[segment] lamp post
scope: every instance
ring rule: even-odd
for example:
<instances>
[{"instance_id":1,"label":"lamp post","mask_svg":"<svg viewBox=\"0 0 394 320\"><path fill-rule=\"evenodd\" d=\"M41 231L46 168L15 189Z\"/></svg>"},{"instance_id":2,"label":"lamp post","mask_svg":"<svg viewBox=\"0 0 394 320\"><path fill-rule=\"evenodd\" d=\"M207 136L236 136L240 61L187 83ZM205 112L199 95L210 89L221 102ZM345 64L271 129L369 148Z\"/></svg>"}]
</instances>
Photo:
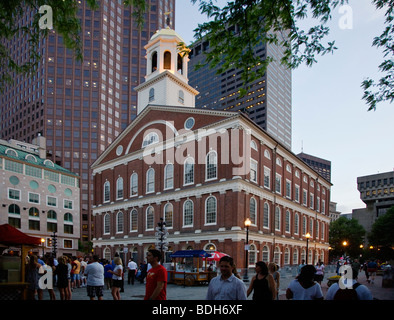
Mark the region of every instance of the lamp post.
<instances>
[{"instance_id":1,"label":"lamp post","mask_svg":"<svg viewBox=\"0 0 394 320\"><path fill-rule=\"evenodd\" d=\"M42 257L44 257L44 244L46 240L43 238L41 238L42 248Z\"/></svg>"},{"instance_id":2,"label":"lamp post","mask_svg":"<svg viewBox=\"0 0 394 320\"><path fill-rule=\"evenodd\" d=\"M245 254L245 272L243 281L245 282L249 282L248 273L248 260L249 242L249 227L251 224L251 220L248 218L247 218L244 223L244 224L246 228L246 235Z\"/></svg>"},{"instance_id":3,"label":"lamp post","mask_svg":"<svg viewBox=\"0 0 394 320\"><path fill-rule=\"evenodd\" d=\"M344 247L344 254L345 262L347 260L346 255L346 247L348 244L346 240L342 242L342 244Z\"/></svg>"},{"instance_id":4,"label":"lamp post","mask_svg":"<svg viewBox=\"0 0 394 320\"><path fill-rule=\"evenodd\" d=\"M308 264L308 259L309 253L308 251L309 239L311 236L309 232L308 233L307 232L305 236L306 240L306 264Z\"/></svg>"}]
</instances>

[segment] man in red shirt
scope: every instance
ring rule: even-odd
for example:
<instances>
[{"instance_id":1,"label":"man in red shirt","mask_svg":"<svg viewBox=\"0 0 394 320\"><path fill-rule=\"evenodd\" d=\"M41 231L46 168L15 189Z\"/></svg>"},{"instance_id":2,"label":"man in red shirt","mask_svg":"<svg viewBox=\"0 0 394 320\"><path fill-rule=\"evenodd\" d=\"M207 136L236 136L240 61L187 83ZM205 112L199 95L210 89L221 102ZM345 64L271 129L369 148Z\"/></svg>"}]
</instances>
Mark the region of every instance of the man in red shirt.
<instances>
[{"instance_id":1,"label":"man in red shirt","mask_svg":"<svg viewBox=\"0 0 394 320\"><path fill-rule=\"evenodd\" d=\"M155 249L150 249L147 254L147 262L151 264L152 268L148 271L146 279L146 292L144 300L166 300L167 275L167 270L159 262L161 259L161 252Z\"/></svg>"}]
</instances>

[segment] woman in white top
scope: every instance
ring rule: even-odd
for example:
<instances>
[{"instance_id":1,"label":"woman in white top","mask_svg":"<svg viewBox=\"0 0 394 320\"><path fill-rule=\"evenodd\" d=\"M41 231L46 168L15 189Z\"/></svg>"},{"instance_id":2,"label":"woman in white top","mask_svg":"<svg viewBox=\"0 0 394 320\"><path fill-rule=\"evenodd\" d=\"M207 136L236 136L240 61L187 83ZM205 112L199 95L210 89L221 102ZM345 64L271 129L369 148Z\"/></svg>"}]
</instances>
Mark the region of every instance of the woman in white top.
<instances>
[{"instance_id":1,"label":"woman in white top","mask_svg":"<svg viewBox=\"0 0 394 320\"><path fill-rule=\"evenodd\" d=\"M111 293L115 301L116 300L120 300L121 298L120 293L120 289L122 285L122 281L123 270L122 261L120 257L115 257L114 260L115 266L114 270L108 270L108 272L112 273L112 279L113 281Z\"/></svg>"},{"instance_id":2,"label":"woman in white top","mask_svg":"<svg viewBox=\"0 0 394 320\"><path fill-rule=\"evenodd\" d=\"M314 281L314 277L316 270L313 265L306 265L300 269L301 271L297 278L290 283L287 289L286 294L286 299L301 300L323 300L323 294L320 285Z\"/></svg>"}]
</instances>

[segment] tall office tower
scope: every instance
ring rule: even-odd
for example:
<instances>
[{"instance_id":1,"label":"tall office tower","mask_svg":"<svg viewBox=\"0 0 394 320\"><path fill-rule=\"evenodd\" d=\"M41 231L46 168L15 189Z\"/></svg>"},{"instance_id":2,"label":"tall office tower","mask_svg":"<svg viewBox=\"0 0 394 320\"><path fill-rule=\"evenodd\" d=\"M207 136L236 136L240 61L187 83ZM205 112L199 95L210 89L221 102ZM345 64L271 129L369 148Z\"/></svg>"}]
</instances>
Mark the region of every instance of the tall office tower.
<instances>
[{"instance_id":1,"label":"tall office tower","mask_svg":"<svg viewBox=\"0 0 394 320\"><path fill-rule=\"evenodd\" d=\"M240 110L247 113L251 119L289 149L291 149L292 119L292 115L291 70L280 64L280 60L282 56L283 48L278 45L270 44L261 44L255 47L255 54L264 59L267 57L273 57L275 61L269 64L268 68L264 76L252 83L249 91L244 97L240 97L238 91L243 87L243 83L241 79L242 70L234 68L217 75L217 68L211 68L207 65L195 71L195 66L200 63L205 61L205 57L204 52L209 52L210 48L209 42L203 40L193 43L190 47L191 51L189 55L190 60L189 67L189 84L200 92L200 95L196 97L196 108L202 108L237 111ZM234 30L237 32L237 26Z\"/></svg>"},{"instance_id":2,"label":"tall office tower","mask_svg":"<svg viewBox=\"0 0 394 320\"><path fill-rule=\"evenodd\" d=\"M30 142L40 133L47 138L47 149L53 160L75 173L80 174L82 240L87 241L91 239L93 225L90 218L93 181L89 167L114 139L136 116L137 94L133 89L142 82L146 73L145 45L154 33L167 25L165 12L172 12L170 26L174 29L175 0L148 0L150 8L145 17L145 24L140 32L132 18L132 8L124 6L122 0L101 0L99 10L91 11L84 1L79 1L80 7L78 14L82 26L81 37L83 48L83 62L76 61L73 52L65 48L62 37L51 31L47 39L40 44L40 48L42 56L37 73L27 76L13 74L14 82L6 87L1 94L1 139L14 139ZM21 62L28 58L28 39L14 37L7 44L16 60ZM30 9L17 23L24 25L34 16Z\"/></svg>"},{"instance_id":3,"label":"tall office tower","mask_svg":"<svg viewBox=\"0 0 394 320\"><path fill-rule=\"evenodd\" d=\"M331 182L331 161L316 157L317 156L310 155L303 152L300 153L296 155L301 159L313 169L326 179L327 181Z\"/></svg>"}]
</instances>

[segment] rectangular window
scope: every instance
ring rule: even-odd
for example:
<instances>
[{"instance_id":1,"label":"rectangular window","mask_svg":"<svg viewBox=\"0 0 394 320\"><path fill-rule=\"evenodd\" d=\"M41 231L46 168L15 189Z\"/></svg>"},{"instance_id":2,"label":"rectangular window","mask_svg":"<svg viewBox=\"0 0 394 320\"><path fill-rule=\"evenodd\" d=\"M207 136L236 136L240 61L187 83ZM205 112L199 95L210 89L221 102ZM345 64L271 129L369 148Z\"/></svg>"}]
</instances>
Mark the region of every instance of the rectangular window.
<instances>
[{"instance_id":1,"label":"rectangular window","mask_svg":"<svg viewBox=\"0 0 394 320\"><path fill-rule=\"evenodd\" d=\"M258 162L252 159L250 159L250 180L257 183L257 177L258 171L257 173L258 166Z\"/></svg>"},{"instance_id":2,"label":"rectangular window","mask_svg":"<svg viewBox=\"0 0 394 320\"><path fill-rule=\"evenodd\" d=\"M264 167L264 187L268 188L269 190L270 186L270 169L266 167Z\"/></svg>"},{"instance_id":3,"label":"rectangular window","mask_svg":"<svg viewBox=\"0 0 394 320\"><path fill-rule=\"evenodd\" d=\"M21 197L20 190L14 189L9 188L8 191L8 199L15 200L21 200Z\"/></svg>"},{"instance_id":4,"label":"rectangular window","mask_svg":"<svg viewBox=\"0 0 394 320\"><path fill-rule=\"evenodd\" d=\"M34 203L39 204L40 202L40 195L38 194L29 192L29 200L27 200L31 203Z\"/></svg>"},{"instance_id":5,"label":"rectangular window","mask_svg":"<svg viewBox=\"0 0 394 320\"><path fill-rule=\"evenodd\" d=\"M57 198L55 197L47 196L47 204L48 206L57 207Z\"/></svg>"},{"instance_id":6,"label":"rectangular window","mask_svg":"<svg viewBox=\"0 0 394 320\"><path fill-rule=\"evenodd\" d=\"M72 200L68 200L64 199L64 207L65 209L69 209L72 210L73 208L73 202Z\"/></svg>"}]
</instances>

